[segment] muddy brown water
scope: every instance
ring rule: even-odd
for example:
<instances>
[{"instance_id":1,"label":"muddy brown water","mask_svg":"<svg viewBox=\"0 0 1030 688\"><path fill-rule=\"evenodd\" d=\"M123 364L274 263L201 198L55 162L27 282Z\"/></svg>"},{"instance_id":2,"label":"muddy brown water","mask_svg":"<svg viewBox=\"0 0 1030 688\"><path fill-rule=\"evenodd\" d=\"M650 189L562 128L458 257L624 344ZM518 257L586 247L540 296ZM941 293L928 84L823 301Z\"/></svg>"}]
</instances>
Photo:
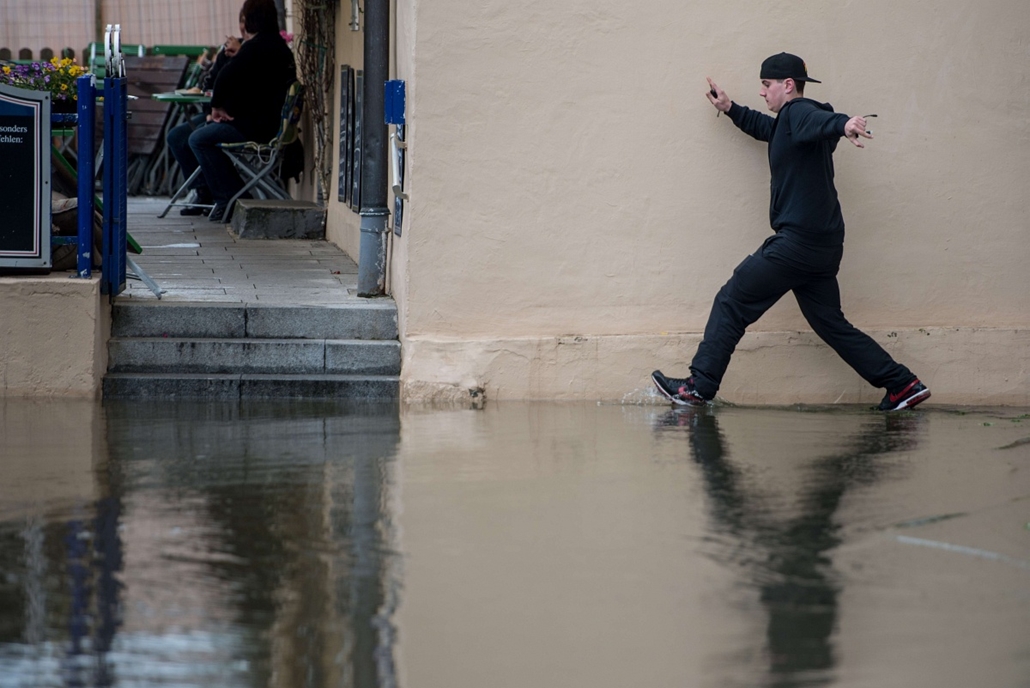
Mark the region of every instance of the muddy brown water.
<instances>
[{"instance_id":1,"label":"muddy brown water","mask_svg":"<svg viewBox=\"0 0 1030 688\"><path fill-rule=\"evenodd\" d=\"M285 402L248 404L35 402L6 400L0 411L0 686L401 686L415 688L670 686L998 686L1030 686L1030 414L1027 409L933 408L886 416L855 407L744 408L728 406L675 412L661 406L489 402L481 409Z\"/></svg>"}]
</instances>

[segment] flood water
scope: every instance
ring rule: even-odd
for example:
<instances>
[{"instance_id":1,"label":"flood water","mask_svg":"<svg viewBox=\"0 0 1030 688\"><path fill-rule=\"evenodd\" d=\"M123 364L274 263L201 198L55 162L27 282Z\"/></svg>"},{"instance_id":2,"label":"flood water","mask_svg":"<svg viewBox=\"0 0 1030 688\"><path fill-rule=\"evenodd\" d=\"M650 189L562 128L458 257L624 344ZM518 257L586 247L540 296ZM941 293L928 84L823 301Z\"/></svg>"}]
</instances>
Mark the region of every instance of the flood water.
<instances>
[{"instance_id":1,"label":"flood water","mask_svg":"<svg viewBox=\"0 0 1030 688\"><path fill-rule=\"evenodd\" d=\"M414 688L695 686L1030 687L1030 415L1027 409L933 408L886 416L860 408L716 408L675 412L663 406L487 403L482 409L284 402L255 404L38 402L0 401L0 686L283 686L399 686Z\"/></svg>"}]
</instances>

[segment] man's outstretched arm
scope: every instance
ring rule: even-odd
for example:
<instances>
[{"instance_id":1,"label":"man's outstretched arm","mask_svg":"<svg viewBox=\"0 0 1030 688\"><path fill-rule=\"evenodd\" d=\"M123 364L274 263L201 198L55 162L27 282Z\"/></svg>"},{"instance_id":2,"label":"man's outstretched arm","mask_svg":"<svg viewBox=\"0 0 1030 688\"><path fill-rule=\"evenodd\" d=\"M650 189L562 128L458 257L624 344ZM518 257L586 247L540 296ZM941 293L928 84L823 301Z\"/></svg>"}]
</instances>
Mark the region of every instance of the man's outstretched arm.
<instances>
[{"instance_id":1,"label":"man's outstretched arm","mask_svg":"<svg viewBox=\"0 0 1030 688\"><path fill-rule=\"evenodd\" d=\"M712 79L708 77L709 91L705 93L709 101L721 112L727 113L735 125L745 133L758 140L768 142L771 138L774 121L772 117L732 102L728 96Z\"/></svg>"},{"instance_id":2,"label":"man's outstretched arm","mask_svg":"<svg viewBox=\"0 0 1030 688\"><path fill-rule=\"evenodd\" d=\"M804 111L802 115L794 121L794 132L797 142L809 142L821 140L836 139L843 136L859 148L865 147L858 137L873 139L872 134L867 131L867 120L863 117L857 116L849 118L846 114L812 108Z\"/></svg>"}]
</instances>

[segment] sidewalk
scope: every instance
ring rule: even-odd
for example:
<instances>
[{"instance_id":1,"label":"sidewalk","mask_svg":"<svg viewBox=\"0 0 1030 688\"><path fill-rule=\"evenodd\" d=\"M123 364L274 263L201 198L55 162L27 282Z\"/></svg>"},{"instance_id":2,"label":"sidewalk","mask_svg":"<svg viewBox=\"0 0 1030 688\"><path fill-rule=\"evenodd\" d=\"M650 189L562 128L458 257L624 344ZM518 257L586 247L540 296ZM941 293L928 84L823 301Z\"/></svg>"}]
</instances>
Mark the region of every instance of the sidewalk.
<instances>
[{"instance_id":1,"label":"sidewalk","mask_svg":"<svg viewBox=\"0 0 1030 688\"><path fill-rule=\"evenodd\" d=\"M262 303L284 305L330 306L348 302L368 301L357 297L357 266L340 248L326 241L290 240L236 240L225 225L211 222L204 216L182 217L174 207L164 219L157 217L167 203L165 198L129 197L128 202L128 231L144 249L141 255L129 254L139 267L164 290L161 302ZM118 298L157 301L156 297L142 281L127 278L126 289Z\"/></svg>"}]
</instances>

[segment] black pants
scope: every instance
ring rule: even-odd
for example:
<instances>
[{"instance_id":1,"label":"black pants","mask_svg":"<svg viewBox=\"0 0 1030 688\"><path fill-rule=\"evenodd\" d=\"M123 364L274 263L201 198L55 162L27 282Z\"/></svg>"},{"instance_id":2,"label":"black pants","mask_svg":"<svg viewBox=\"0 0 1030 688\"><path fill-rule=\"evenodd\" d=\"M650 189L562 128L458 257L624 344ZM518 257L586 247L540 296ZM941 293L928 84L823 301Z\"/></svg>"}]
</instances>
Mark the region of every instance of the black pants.
<instances>
[{"instance_id":1,"label":"black pants","mask_svg":"<svg viewBox=\"0 0 1030 688\"><path fill-rule=\"evenodd\" d=\"M804 316L815 332L825 342L870 385L895 390L916 379L910 370L894 361L889 354L870 337L853 326L844 317L841 308L836 261L824 269L802 270L768 256L764 246L761 250L745 259L734 271L733 275L716 296L703 338L690 366L697 390L706 398L713 398L718 390L733 352L748 326L756 321L788 291L793 291Z\"/></svg>"}]
</instances>

